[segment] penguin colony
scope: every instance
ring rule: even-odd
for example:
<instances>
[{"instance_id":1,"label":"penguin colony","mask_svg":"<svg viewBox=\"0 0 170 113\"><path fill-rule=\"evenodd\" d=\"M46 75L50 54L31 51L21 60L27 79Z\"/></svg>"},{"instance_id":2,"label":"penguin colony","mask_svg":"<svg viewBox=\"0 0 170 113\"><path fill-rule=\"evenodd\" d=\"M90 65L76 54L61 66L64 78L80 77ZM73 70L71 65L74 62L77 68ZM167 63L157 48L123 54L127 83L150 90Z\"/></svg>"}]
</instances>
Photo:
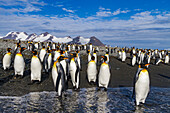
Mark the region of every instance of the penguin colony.
<instances>
[{"instance_id":1,"label":"penguin colony","mask_svg":"<svg viewBox=\"0 0 170 113\"><path fill-rule=\"evenodd\" d=\"M159 51L158 49L154 50L148 49L139 49L134 47L130 49L128 48L120 48L116 47L111 49L106 46L106 54L102 56L100 61L97 60L97 52L99 52L99 47L93 47L92 44L86 45L65 44L55 43L49 42L45 44L41 42L27 42L27 47L21 47L21 43L22 42L18 41L15 46L13 56L11 53L12 48L7 48L6 52L3 58L3 66L4 70L10 69L12 63L13 63L15 74L15 76L22 78L24 73L25 64L24 59L22 52L27 49L27 50L31 51L33 55L31 59L31 81L32 85L35 81L41 82L41 74L44 73L52 74L53 83L58 96L62 96L62 93L67 90L68 84L69 79L73 86L74 90L78 90L80 82L80 71L82 70L80 52L82 50L86 50L88 56L87 59L88 64L87 65L87 79L90 84L97 85L100 91L102 87L106 92L107 90L110 79L111 73L111 68L109 65L109 53L117 53L118 59L122 62L126 62L127 53L130 53L131 63L132 66L138 65L139 67L135 76L134 75L134 80L133 97L135 97L136 105L138 105L141 103L145 103L145 101L149 92L150 87L149 71L148 73L147 69L152 60L155 60L155 65L159 65L159 63L163 62L168 65L169 59L168 51L163 50ZM100 65L100 69L98 74L97 65Z\"/></svg>"}]
</instances>

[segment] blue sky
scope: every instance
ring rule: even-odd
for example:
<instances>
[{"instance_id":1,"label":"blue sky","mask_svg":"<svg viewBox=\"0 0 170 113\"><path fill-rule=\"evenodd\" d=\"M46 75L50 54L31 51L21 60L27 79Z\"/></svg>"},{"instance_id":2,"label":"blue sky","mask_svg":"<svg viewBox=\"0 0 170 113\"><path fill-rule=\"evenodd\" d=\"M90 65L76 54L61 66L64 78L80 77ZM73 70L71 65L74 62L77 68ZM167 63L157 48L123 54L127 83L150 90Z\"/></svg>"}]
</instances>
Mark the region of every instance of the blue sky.
<instances>
[{"instance_id":1,"label":"blue sky","mask_svg":"<svg viewBox=\"0 0 170 113\"><path fill-rule=\"evenodd\" d=\"M73 37L80 36L87 37L95 36L100 39L104 43L113 46L122 46L120 47L129 46L127 47L135 46L139 48L153 48L165 49L170 48L170 0L107 0L0 0L0 36L5 36L8 32L13 31L27 32L28 34L35 33L39 34L44 32L48 32L53 35L57 37L62 37L69 36Z\"/></svg>"}]
</instances>

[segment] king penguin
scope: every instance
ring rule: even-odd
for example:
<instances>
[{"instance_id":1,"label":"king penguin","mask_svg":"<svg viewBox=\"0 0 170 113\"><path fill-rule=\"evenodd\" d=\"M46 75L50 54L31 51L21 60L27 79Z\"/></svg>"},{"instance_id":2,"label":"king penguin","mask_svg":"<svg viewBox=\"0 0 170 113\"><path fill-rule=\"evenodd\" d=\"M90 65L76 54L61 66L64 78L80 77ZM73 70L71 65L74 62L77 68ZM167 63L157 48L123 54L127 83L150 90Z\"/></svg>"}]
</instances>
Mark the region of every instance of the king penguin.
<instances>
[{"instance_id":1,"label":"king penguin","mask_svg":"<svg viewBox=\"0 0 170 113\"><path fill-rule=\"evenodd\" d=\"M109 65L105 62L107 61L107 57L106 56L102 56L104 61L101 65L100 67L99 76L99 82L98 80L99 86L99 91L101 87L104 87L104 90L107 91L107 89L110 79L110 74L111 76L110 71Z\"/></svg>"},{"instance_id":2,"label":"king penguin","mask_svg":"<svg viewBox=\"0 0 170 113\"><path fill-rule=\"evenodd\" d=\"M52 77L55 89L58 94L58 96L62 96L62 92L64 91L65 87L65 77L64 79L65 75L64 70L60 62L61 61L65 59L63 58L65 57L61 56L57 59L58 60L54 62L52 69Z\"/></svg>"},{"instance_id":3,"label":"king penguin","mask_svg":"<svg viewBox=\"0 0 170 113\"><path fill-rule=\"evenodd\" d=\"M136 63L136 55L134 53L132 60L132 65L133 67Z\"/></svg>"},{"instance_id":4,"label":"king penguin","mask_svg":"<svg viewBox=\"0 0 170 113\"><path fill-rule=\"evenodd\" d=\"M31 51L33 52L33 56L31 60L31 79L32 83L34 80L38 80L40 83L41 79L41 72L42 68L40 60L38 57L38 52L36 51Z\"/></svg>"},{"instance_id":5,"label":"king penguin","mask_svg":"<svg viewBox=\"0 0 170 113\"><path fill-rule=\"evenodd\" d=\"M145 103L145 101L149 92L150 87L150 83L149 74L146 68L147 65L150 65L149 64L143 65L142 64L142 68L140 64L139 67L135 77L134 84L133 96L135 94L136 105L138 105L141 103L139 102Z\"/></svg>"},{"instance_id":6,"label":"king penguin","mask_svg":"<svg viewBox=\"0 0 170 113\"><path fill-rule=\"evenodd\" d=\"M76 53L71 54L72 56L70 57L72 57L70 62L69 69L72 82L73 86L73 87L76 91L79 87L79 75L80 71L79 67L78 62L76 59Z\"/></svg>"},{"instance_id":7,"label":"king penguin","mask_svg":"<svg viewBox=\"0 0 170 113\"><path fill-rule=\"evenodd\" d=\"M169 57L168 52L165 57L165 64L168 64L169 62Z\"/></svg>"},{"instance_id":8,"label":"king penguin","mask_svg":"<svg viewBox=\"0 0 170 113\"><path fill-rule=\"evenodd\" d=\"M95 83L96 82L97 68L95 60L95 58L96 57L92 56L91 60L88 64L87 70L87 74L88 82L91 83L91 82Z\"/></svg>"},{"instance_id":9,"label":"king penguin","mask_svg":"<svg viewBox=\"0 0 170 113\"><path fill-rule=\"evenodd\" d=\"M123 48L121 56L122 60L122 62L125 62L126 58L126 54Z\"/></svg>"},{"instance_id":10,"label":"king penguin","mask_svg":"<svg viewBox=\"0 0 170 113\"><path fill-rule=\"evenodd\" d=\"M97 56L96 51L98 50L94 50L93 56L95 57L95 62L97 65Z\"/></svg>"},{"instance_id":11,"label":"king penguin","mask_svg":"<svg viewBox=\"0 0 170 113\"><path fill-rule=\"evenodd\" d=\"M44 57L43 64L43 71L47 72L48 73L51 68L52 64L52 58L51 49L50 51L48 47L47 50L47 52Z\"/></svg>"},{"instance_id":12,"label":"king penguin","mask_svg":"<svg viewBox=\"0 0 170 113\"><path fill-rule=\"evenodd\" d=\"M3 66L4 70L9 69L11 64L11 51L10 53L11 49L12 48L7 48L7 51L3 58Z\"/></svg>"},{"instance_id":13,"label":"king penguin","mask_svg":"<svg viewBox=\"0 0 170 113\"><path fill-rule=\"evenodd\" d=\"M19 52L18 50L16 56L15 54L14 65L15 75L19 75L23 76L25 65L24 59L22 53L26 48L23 47L19 49Z\"/></svg>"},{"instance_id":14,"label":"king penguin","mask_svg":"<svg viewBox=\"0 0 170 113\"><path fill-rule=\"evenodd\" d=\"M90 50L87 51L88 55L88 62L92 61L91 60L91 55Z\"/></svg>"},{"instance_id":15,"label":"king penguin","mask_svg":"<svg viewBox=\"0 0 170 113\"><path fill-rule=\"evenodd\" d=\"M44 58L44 57L46 53L45 47L44 45L40 51L39 56L39 57L41 61L42 63Z\"/></svg>"}]
</instances>

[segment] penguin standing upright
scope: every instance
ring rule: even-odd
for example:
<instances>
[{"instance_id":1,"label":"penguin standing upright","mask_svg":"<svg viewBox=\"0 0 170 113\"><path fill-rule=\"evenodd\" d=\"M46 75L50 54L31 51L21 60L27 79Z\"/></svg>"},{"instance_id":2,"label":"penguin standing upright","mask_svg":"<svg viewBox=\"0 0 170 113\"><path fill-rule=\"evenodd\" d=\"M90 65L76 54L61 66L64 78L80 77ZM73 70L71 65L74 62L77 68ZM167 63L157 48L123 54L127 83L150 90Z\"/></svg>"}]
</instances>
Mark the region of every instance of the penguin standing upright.
<instances>
[{"instance_id":1,"label":"penguin standing upright","mask_svg":"<svg viewBox=\"0 0 170 113\"><path fill-rule=\"evenodd\" d=\"M92 82L96 83L94 82L96 82L97 68L95 60L95 58L96 57L92 56L91 60L88 64L87 71L87 76L89 83Z\"/></svg>"},{"instance_id":2,"label":"penguin standing upright","mask_svg":"<svg viewBox=\"0 0 170 113\"><path fill-rule=\"evenodd\" d=\"M132 65L133 67L136 63L136 55L134 53L132 60Z\"/></svg>"},{"instance_id":3,"label":"penguin standing upright","mask_svg":"<svg viewBox=\"0 0 170 113\"><path fill-rule=\"evenodd\" d=\"M107 51L105 55L107 58L108 59L104 62L109 63L109 52Z\"/></svg>"},{"instance_id":4,"label":"penguin standing upright","mask_svg":"<svg viewBox=\"0 0 170 113\"><path fill-rule=\"evenodd\" d=\"M142 67L139 67L135 77L134 86L135 93L136 105L138 105L141 103L139 102L145 103L146 98L149 92L150 87L150 83L149 74L146 68L147 65L150 65L148 64L146 64L146 65L141 68Z\"/></svg>"},{"instance_id":5,"label":"penguin standing upright","mask_svg":"<svg viewBox=\"0 0 170 113\"><path fill-rule=\"evenodd\" d=\"M32 83L34 80L38 80L40 83L41 79L41 70L42 68L40 60L38 57L38 52L37 51L33 51L33 56L31 60L31 79Z\"/></svg>"},{"instance_id":6,"label":"penguin standing upright","mask_svg":"<svg viewBox=\"0 0 170 113\"><path fill-rule=\"evenodd\" d=\"M126 54L124 50L124 48L121 55L122 61L123 62L125 62L126 58Z\"/></svg>"},{"instance_id":7,"label":"penguin standing upright","mask_svg":"<svg viewBox=\"0 0 170 113\"><path fill-rule=\"evenodd\" d=\"M90 50L87 51L88 55L88 62L92 61L91 60L91 55Z\"/></svg>"},{"instance_id":8,"label":"penguin standing upright","mask_svg":"<svg viewBox=\"0 0 170 113\"><path fill-rule=\"evenodd\" d=\"M165 64L168 64L169 62L169 57L168 52L165 57Z\"/></svg>"},{"instance_id":9,"label":"penguin standing upright","mask_svg":"<svg viewBox=\"0 0 170 113\"><path fill-rule=\"evenodd\" d=\"M96 51L98 50L94 50L93 56L96 58L94 59L96 64L97 64L97 56Z\"/></svg>"},{"instance_id":10,"label":"penguin standing upright","mask_svg":"<svg viewBox=\"0 0 170 113\"><path fill-rule=\"evenodd\" d=\"M23 47L19 49L19 52L18 50L16 56L15 54L14 65L15 75L19 75L23 76L25 65L24 59L22 53L26 48Z\"/></svg>"},{"instance_id":11,"label":"penguin standing upright","mask_svg":"<svg viewBox=\"0 0 170 113\"><path fill-rule=\"evenodd\" d=\"M57 59L58 60L54 62L52 69L52 77L54 85L56 92L58 92L58 96L62 96L62 92L64 91L65 87L65 75L64 70L60 62L65 59L63 58L65 57L61 56Z\"/></svg>"},{"instance_id":12,"label":"penguin standing upright","mask_svg":"<svg viewBox=\"0 0 170 113\"><path fill-rule=\"evenodd\" d=\"M11 49L12 48L7 48L7 51L3 58L3 66L4 70L9 69L11 64L11 51L10 53Z\"/></svg>"},{"instance_id":13,"label":"penguin standing upright","mask_svg":"<svg viewBox=\"0 0 170 113\"><path fill-rule=\"evenodd\" d=\"M90 43L89 47L90 53L92 53L93 49L92 43Z\"/></svg>"},{"instance_id":14,"label":"penguin standing upright","mask_svg":"<svg viewBox=\"0 0 170 113\"><path fill-rule=\"evenodd\" d=\"M107 91L107 89L110 79L110 74L111 76L110 71L109 65L105 62L107 61L107 57L106 56L102 56L104 61L101 65L100 67L99 76L99 82L98 80L99 85L99 89L102 87L106 88L103 90Z\"/></svg>"},{"instance_id":15,"label":"penguin standing upright","mask_svg":"<svg viewBox=\"0 0 170 113\"><path fill-rule=\"evenodd\" d=\"M55 62L60 55L60 52L59 47L57 47L55 52L54 55L53 61L54 60Z\"/></svg>"},{"instance_id":16,"label":"penguin standing upright","mask_svg":"<svg viewBox=\"0 0 170 113\"><path fill-rule=\"evenodd\" d=\"M52 62L52 58L51 49L50 51L47 47L47 52L44 57L43 64L43 71L47 72L48 73L51 68Z\"/></svg>"},{"instance_id":17,"label":"penguin standing upright","mask_svg":"<svg viewBox=\"0 0 170 113\"><path fill-rule=\"evenodd\" d=\"M76 53L75 53L73 54L72 55L72 56L69 67L70 74L73 86L74 89L75 87L76 91L79 87L79 73L80 71L78 63L76 59Z\"/></svg>"},{"instance_id":18,"label":"penguin standing upright","mask_svg":"<svg viewBox=\"0 0 170 113\"><path fill-rule=\"evenodd\" d=\"M41 61L42 62L43 62L45 54L46 54L45 46L44 45L40 51L39 56L39 57Z\"/></svg>"}]
</instances>

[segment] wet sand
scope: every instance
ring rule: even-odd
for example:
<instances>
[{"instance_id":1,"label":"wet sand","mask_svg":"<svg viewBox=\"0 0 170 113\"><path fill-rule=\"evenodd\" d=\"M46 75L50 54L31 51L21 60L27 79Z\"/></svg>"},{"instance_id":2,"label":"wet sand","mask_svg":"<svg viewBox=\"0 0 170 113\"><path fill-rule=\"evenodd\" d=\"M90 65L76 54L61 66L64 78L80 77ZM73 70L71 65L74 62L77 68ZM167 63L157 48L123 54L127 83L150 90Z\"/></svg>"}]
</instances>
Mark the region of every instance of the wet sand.
<instances>
[{"instance_id":1,"label":"wet sand","mask_svg":"<svg viewBox=\"0 0 170 113\"><path fill-rule=\"evenodd\" d=\"M3 70L2 65L2 58L3 56L4 50L1 49L0 54L0 95L7 96L19 96L24 95L30 92L52 91L55 91L53 84L51 73L48 74L42 73L42 80L40 84L35 83L31 85L30 84L31 80L30 75L30 71L31 55L32 57L31 52L27 50L28 51L23 52L23 55L25 59L26 65L24 75L24 77L20 79L21 78L15 78L14 76L14 72L13 65L10 70L6 71ZM129 57L124 63L120 61L114 56L110 56L111 76L110 80L109 87L132 87L133 85L133 79L136 73L138 66L136 65L132 68L131 63ZM151 64L148 69L150 76L151 87L164 87L169 88L170 86L170 63L169 65L161 64L157 66ZM82 62L82 71L80 71L80 88L84 88L97 87L97 85L90 85L87 80L86 69L87 71L87 55L82 54L81 56ZM69 80L68 86L69 89L72 88L72 84ZM100 65L98 65L98 70L99 72ZM98 56L98 59L100 59L100 56Z\"/></svg>"}]
</instances>

